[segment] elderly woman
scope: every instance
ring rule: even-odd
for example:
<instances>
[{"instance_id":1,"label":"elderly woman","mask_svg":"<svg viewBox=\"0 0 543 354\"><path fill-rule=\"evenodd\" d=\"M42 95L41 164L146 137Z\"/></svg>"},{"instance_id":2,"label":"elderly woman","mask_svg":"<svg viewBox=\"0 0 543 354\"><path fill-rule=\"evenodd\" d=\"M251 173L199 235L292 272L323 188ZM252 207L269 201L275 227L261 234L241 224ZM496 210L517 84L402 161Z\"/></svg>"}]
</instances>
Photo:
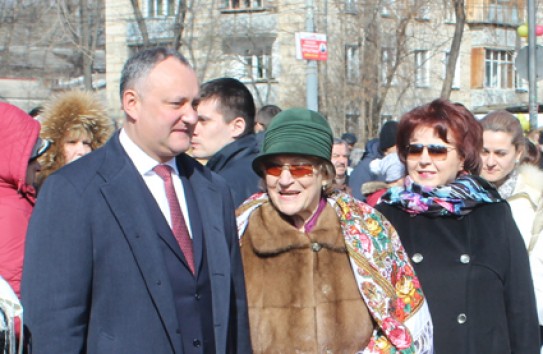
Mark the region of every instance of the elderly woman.
<instances>
[{"instance_id":1,"label":"elderly woman","mask_svg":"<svg viewBox=\"0 0 543 354\"><path fill-rule=\"evenodd\" d=\"M526 141L519 120L508 111L495 111L484 117L481 121L483 128L483 149L481 155L483 163L481 175L496 186L501 196L509 202L514 219L523 237L529 255L536 296L541 334L543 334L543 283L543 172L536 166L530 163L519 164L519 162L526 159L525 155L528 155Z\"/></svg>"},{"instance_id":2,"label":"elderly woman","mask_svg":"<svg viewBox=\"0 0 543 354\"><path fill-rule=\"evenodd\" d=\"M425 299L416 276L394 230L387 221L370 207L341 192L331 194L329 190L334 178L334 169L330 160L332 144L332 131L324 118L316 112L303 109L288 109L278 114L268 128L261 153L253 162L253 168L260 176L267 192L252 196L238 210L238 220L248 299L252 345L255 353L432 353L432 327Z\"/></svg>"},{"instance_id":3,"label":"elderly woman","mask_svg":"<svg viewBox=\"0 0 543 354\"><path fill-rule=\"evenodd\" d=\"M414 109L403 116L398 127L397 147L399 156L406 166L407 176L403 186L391 188L381 199L377 209L381 211L398 231L401 241L412 260L428 300L435 330L434 339L436 353L443 354L506 354L516 353L533 354L538 352L539 337L534 295L526 249L514 221L508 204L500 198L495 189L478 175L481 167L482 128L469 111L461 105L440 99Z\"/></svg>"},{"instance_id":4,"label":"elderly woman","mask_svg":"<svg viewBox=\"0 0 543 354\"><path fill-rule=\"evenodd\" d=\"M47 177L61 167L87 154L101 146L108 140L113 131L112 121L108 118L104 107L94 93L81 91L67 91L59 94L46 104L42 113L42 128L40 136L52 142L51 148L39 159L42 168L38 178L38 185L42 184Z\"/></svg>"}]
</instances>

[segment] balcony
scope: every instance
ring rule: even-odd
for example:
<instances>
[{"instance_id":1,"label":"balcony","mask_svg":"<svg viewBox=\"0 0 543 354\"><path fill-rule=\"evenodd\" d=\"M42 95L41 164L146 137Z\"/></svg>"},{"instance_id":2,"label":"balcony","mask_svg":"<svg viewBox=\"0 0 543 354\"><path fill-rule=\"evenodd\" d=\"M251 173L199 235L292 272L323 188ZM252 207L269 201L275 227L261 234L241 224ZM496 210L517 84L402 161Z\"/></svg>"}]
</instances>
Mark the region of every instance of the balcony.
<instances>
[{"instance_id":1,"label":"balcony","mask_svg":"<svg viewBox=\"0 0 543 354\"><path fill-rule=\"evenodd\" d=\"M149 38L152 43L159 43L168 42L175 37L174 31L175 17L159 17L155 18L146 18L145 21ZM136 21L129 21L127 24L127 43L130 45L138 45L143 43L143 39Z\"/></svg>"},{"instance_id":2,"label":"balcony","mask_svg":"<svg viewBox=\"0 0 543 354\"><path fill-rule=\"evenodd\" d=\"M498 25L512 27L516 27L524 21L524 17L523 12L518 9L522 9L520 2L501 0L473 2L467 4L466 7L467 22L470 24L485 24Z\"/></svg>"}]
</instances>

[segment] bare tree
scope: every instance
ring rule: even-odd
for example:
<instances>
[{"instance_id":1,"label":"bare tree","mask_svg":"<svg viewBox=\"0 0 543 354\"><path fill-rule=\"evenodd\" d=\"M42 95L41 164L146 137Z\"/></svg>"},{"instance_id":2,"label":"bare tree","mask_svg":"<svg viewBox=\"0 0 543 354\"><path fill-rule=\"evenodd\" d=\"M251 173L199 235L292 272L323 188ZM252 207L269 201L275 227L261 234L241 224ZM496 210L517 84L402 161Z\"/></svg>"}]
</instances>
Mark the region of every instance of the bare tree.
<instances>
[{"instance_id":1,"label":"bare tree","mask_svg":"<svg viewBox=\"0 0 543 354\"><path fill-rule=\"evenodd\" d=\"M157 44L168 45L178 51L182 45L185 26L185 22L188 10L188 8L186 0L178 0L177 3L176 10L173 22L171 26L173 35L173 38L152 38L149 33L149 27L147 22L147 18L143 15L139 5L139 0L130 0L137 26L141 35L142 41L141 45L142 49L148 48Z\"/></svg>"},{"instance_id":2,"label":"bare tree","mask_svg":"<svg viewBox=\"0 0 543 354\"><path fill-rule=\"evenodd\" d=\"M172 46L175 50L179 50L181 47L184 30L186 13L187 13L187 7L186 0L178 0L177 13L176 20L173 25L174 31L174 38L172 42Z\"/></svg>"},{"instance_id":3,"label":"bare tree","mask_svg":"<svg viewBox=\"0 0 543 354\"><path fill-rule=\"evenodd\" d=\"M85 89L92 90L92 77L94 60L99 34L104 24L103 19L104 5L103 0L78 0L77 2L63 1L58 2L59 15L64 29L68 34L75 49L74 65L80 75L83 75L83 80ZM64 54L64 56L71 56L71 54ZM61 53L56 55L62 56Z\"/></svg>"},{"instance_id":4,"label":"bare tree","mask_svg":"<svg viewBox=\"0 0 543 354\"><path fill-rule=\"evenodd\" d=\"M452 0L454 7L456 21L454 34L449 53L448 60L446 64L446 69L445 78L442 85L441 96L443 98L449 99L451 94L453 80L455 73L456 64L458 59L466 20L465 9L465 0Z\"/></svg>"},{"instance_id":5,"label":"bare tree","mask_svg":"<svg viewBox=\"0 0 543 354\"><path fill-rule=\"evenodd\" d=\"M137 0L131 0L131 3L135 19L139 30L142 37L142 44L143 48L147 48L150 46L150 42L146 23L139 6L139 1Z\"/></svg>"},{"instance_id":6,"label":"bare tree","mask_svg":"<svg viewBox=\"0 0 543 354\"><path fill-rule=\"evenodd\" d=\"M9 65L10 57L10 48L13 40L14 32L16 29L17 19L19 15L19 10L23 3L19 1L12 2L14 3L4 2L2 5L0 19L3 40L2 47L0 50L1 55L0 60L1 66L5 67Z\"/></svg>"}]
</instances>

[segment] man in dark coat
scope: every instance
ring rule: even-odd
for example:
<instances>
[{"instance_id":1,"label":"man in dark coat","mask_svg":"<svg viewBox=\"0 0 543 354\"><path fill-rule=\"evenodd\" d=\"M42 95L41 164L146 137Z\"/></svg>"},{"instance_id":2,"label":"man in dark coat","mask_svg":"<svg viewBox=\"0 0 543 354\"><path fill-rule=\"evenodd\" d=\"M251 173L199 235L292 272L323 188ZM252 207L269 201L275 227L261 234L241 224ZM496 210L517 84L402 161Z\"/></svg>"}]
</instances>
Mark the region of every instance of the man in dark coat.
<instances>
[{"instance_id":1,"label":"man in dark coat","mask_svg":"<svg viewBox=\"0 0 543 354\"><path fill-rule=\"evenodd\" d=\"M231 78L219 78L202 84L198 109L198 122L195 128L192 140L192 153L194 157L201 159L208 159L206 166L226 179L233 195L235 205L238 206L247 198L258 191L259 178L252 169L252 162L260 150L254 132L255 106L252 95L246 86L238 80Z\"/></svg>"},{"instance_id":2,"label":"man in dark coat","mask_svg":"<svg viewBox=\"0 0 543 354\"><path fill-rule=\"evenodd\" d=\"M33 352L45 354L74 353L97 353L165 354L250 353L250 343L244 281L232 200L225 181L186 155L197 116L195 109L199 95L197 76L184 57L175 51L160 47L140 52L126 62L121 79L121 99L126 118L123 128L110 139L107 144L49 176L43 187L29 226L23 272L22 299ZM183 222L183 241L179 235L179 227ZM160 176L167 169L168 178Z\"/></svg>"},{"instance_id":3,"label":"man in dark coat","mask_svg":"<svg viewBox=\"0 0 543 354\"><path fill-rule=\"evenodd\" d=\"M377 158L383 157L379 149L379 138L371 139L366 143L364 155L360 161L350 174L349 179L349 186L352 191L352 195L359 200L365 200L365 198L361 192L361 186L366 182L378 180L378 176L372 173L369 166L370 162Z\"/></svg>"},{"instance_id":4,"label":"man in dark coat","mask_svg":"<svg viewBox=\"0 0 543 354\"><path fill-rule=\"evenodd\" d=\"M361 188L364 183L371 181L385 181L384 176L377 175L371 172L369 164L375 159L381 158L391 153L396 151L396 144L398 121L388 121L383 124L379 133L379 139L370 140L366 145L366 150L361 161L351 173L349 185L352 189L354 198L361 200L365 200L365 196L361 192Z\"/></svg>"}]
</instances>

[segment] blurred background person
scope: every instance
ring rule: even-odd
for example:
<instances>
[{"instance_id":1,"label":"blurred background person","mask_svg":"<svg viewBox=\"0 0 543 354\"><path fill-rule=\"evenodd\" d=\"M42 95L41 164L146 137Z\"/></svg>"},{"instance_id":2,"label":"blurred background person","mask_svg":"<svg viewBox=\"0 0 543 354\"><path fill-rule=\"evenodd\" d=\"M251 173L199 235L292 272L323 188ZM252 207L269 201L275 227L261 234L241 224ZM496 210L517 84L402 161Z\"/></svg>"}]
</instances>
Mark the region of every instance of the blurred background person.
<instances>
[{"instance_id":1,"label":"blurred background person","mask_svg":"<svg viewBox=\"0 0 543 354\"><path fill-rule=\"evenodd\" d=\"M520 163L523 164L525 163L533 165L538 167L539 168L541 157L541 152L539 149L538 145L527 138L524 138L524 152L521 157Z\"/></svg>"},{"instance_id":2,"label":"blurred background person","mask_svg":"<svg viewBox=\"0 0 543 354\"><path fill-rule=\"evenodd\" d=\"M16 337L22 343L22 337L17 335L22 333L18 319L22 317L21 305L19 301L27 227L36 201L36 173L40 171L40 165L38 159L49 147L49 142L39 138L40 123L22 110L12 105L0 102L0 159L0 278L0 332L1 336L0 349L1 353L15 353Z\"/></svg>"},{"instance_id":3,"label":"blurred background person","mask_svg":"<svg viewBox=\"0 0 543 354\"><path fill-rule=\"evenodd\" d=\"M480 154L483 146L483 133L481 125L465 107L439 99L414 109L403 116L399 124L397 143L400 160L405 163L407 174L403 187L392 187L381 198L381 202L377 207L398 231L401 241L412 260L428 301L434 325L435 352L442 354L483 354L539 353L539 333L534 293L526 249L507 203L501 198L493 186L478 175L482 165Z\"/></svg>"},{"instance_id":4,"label":"blurred background person","mask_svg":"<svg viewBox=\"0 0 543 354\"><path fill-rule=\"evenodd\" d=\"M35 119L41 122L42 116L41 118L41 114L43 111L43 106L40 105L33 108L29 111L28 112L29 115Z\"/></svg>"},{"instance_id":5,"label":"blurred background person","mask_svg":"<svg viewBox=\"0 0 543 354\"><path fill-rule=\"evenodd\" d=\"M363 150L362 152L360 148L356 148L356 144L358 140L356 136L352 133L347 132L341 135L341 139L347 143L348 147L348 151L349 155L346 175L350 175L355 165L358 164L363 155ZM357 160L353 162L353 158Z\"/></svg>"},{"instance_id":6,"label":"blurred background person","mask_svg":"<svg viewBox=\"0 0 543 354\"><path fill-rule=\"evenodd\" d=\"M257 112L255 117L254 130L255 134L259 147L261 147L264 139L265 132L271 121L278 113L282 111L281 108L275 105L263 105Z\"/></svg>"},{"instance_id":7,"label":"blurred background person","mask_svg":"<svg viewBox=\"0 0 543 354\"><path fill-rule=\"evenodd\" d=\"M330 159L332 147L332 132L324 117L313 111L295 108L282 111L272 122L267 131L263 150L251 165L261 177L267 192L253 195L238 210L238 223L248 298L252 346L255 354L270 353L368 353L387 352L432 353L432 329L426 302L417 278L393 228L374 209L342 192L332 192L331 185L334 178L334 168Z\"/></svg>"},{"instance_id":8,"label":"blurred background person","mask_svg":"<svg viewBox=\"0 0 543 354\"><path fill-rule=\"evenodd\" d=\"M333 185L333 189L335 189L346 193L351 194L351 190L348 184L349 177L347 172L349 160L349 147L347 142L341 139L334 138L333 142L331 158L331 161L334 166L335 170L335 175Z\"/></svg>"},{"instance_id":9,"label":"blurred background person","mask_svg":"<svg viewBox=\"0 0 543 354\"><path fill-rule=\"evenodd\" d=\"M378 204L380 197L391 187L399 185L403 185L403 180L405 176L405 168L403 164L400 160L396 152L394 152L381 159L375 159L370 164L370 168L373 173L378 176L379 179L384 179L384 181L379 180L366 182L362 185L361 190L366 199L366 202L371 206Z\"/></svg>"},{"instance_id":10,"label":"blurred background person","mask_svg":"<svg viewBox=\"0 0 543 354\"><path fill-rule=\"evenodd\" d=\"M348 144L349 152L354 148L357 141L358 140L356 136L352 133L351 133L348 132L341 135L341 140L345 141Z\"/></svg>"},{"instance_id":11,"label":"blurred background person","mask_svg":"<svg viewBox=\"0 0 543 354\"><path fill-rule=\"evenodd\" d=\"M113 123L106 113L105 108L94 93L83 91L67 91L59 94L46 103L42 114L42 128L40 136L52 142L51 148L40 158L42 169L38 176L38 184L40 187L48 176L66 164L71 162L102 146L110 137L114 129Z\"/></svg>"},{"instance_id":12,"label":"blurred background person","mask_svg":"<svg viewBox=\"0 0 543 354\"><path fill-rule=\"evenodd\" d=\"M528 250L537 303L541 336L543 337L543 201L543 173L534 162L527 147L527 140L524 136L520 122L515 116L506 111L494 111L485 116L481 121L484 130L483 135L483 149L481 154L483 165L481 175L496 186L501 197L509 202L514 219L523 237L525 245ZM529 162L521 163L522 159Z\"/></svg>"},{"instance_id":13,"label":"blurred background person","mask_svg":"<svg viewBox=\"0 0 543 354\"><path fill-rule=\"evenodd\" d=\"M371 170L369 165L373 160L382 158L388 154L395 151L398 122L396 121L388 121L383 124L379 133L379 138L370 140L366 145L365 153L361 160L350 175L349 184L352 190L353 196L357 199L364 201L365 197L361 192L361 188L364 183L371 181L384 181L384 177L374 174Z\"/></svg>"},{"instance_id":14,"label":"blurred background person","mask_svg":"<svg viewBox=\"0 0 543 354\"><path fill-rule=\"evenodd\" d=\"M19 298L22 272L26 231L36 198L36 173L40 171L40 166L38 159L49 147L49 142L39 138L40 126L39 122L17 107L0 101L0 138L2 142L0 149L0 274L10 285Z\"/></svg>"}]
</instances>

